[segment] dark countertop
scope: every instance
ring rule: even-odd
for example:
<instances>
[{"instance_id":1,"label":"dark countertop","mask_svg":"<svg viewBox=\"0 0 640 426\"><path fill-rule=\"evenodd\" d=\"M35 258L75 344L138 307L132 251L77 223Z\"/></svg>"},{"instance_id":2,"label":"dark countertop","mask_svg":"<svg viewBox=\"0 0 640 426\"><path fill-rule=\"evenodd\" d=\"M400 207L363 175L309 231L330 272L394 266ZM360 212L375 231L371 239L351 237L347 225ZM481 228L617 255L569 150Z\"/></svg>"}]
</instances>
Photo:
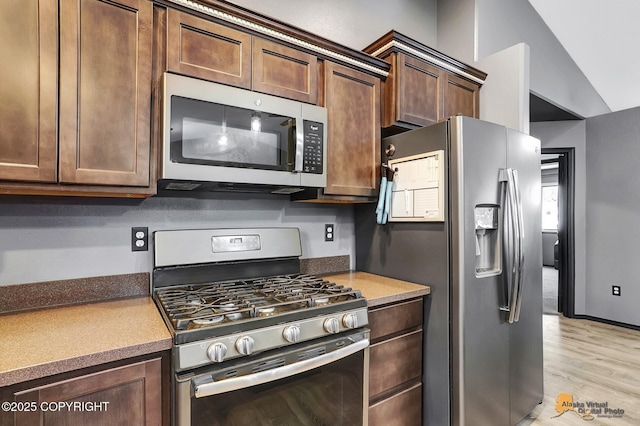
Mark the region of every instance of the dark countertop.
<instances>
[{"instance_id":1,"label":"dark countertop","mask_svg":"<svg viewBox=\"0 0 640 426\"><path fill-rule=\"evenodd\" d=\"M0 316L0 386L4 386L131 357L167 350L172 346L171 336L164 323L155 304L149 296L61 307L9 314Z\"/></svg>"},{"instance_id":2,"label":"dark countertop","mask_svg":"<svg viewBox=\"0 0 640 426\"><path fill-rule=\"evenodd\" d=\"M360 290L362 294L367 300L369 307L373 307L423 296L430 294L430 287L418 284L363 272L352 271L343 273L324 275L323 278L329 281L355 289Z\"/></svg>"}]
</instances>

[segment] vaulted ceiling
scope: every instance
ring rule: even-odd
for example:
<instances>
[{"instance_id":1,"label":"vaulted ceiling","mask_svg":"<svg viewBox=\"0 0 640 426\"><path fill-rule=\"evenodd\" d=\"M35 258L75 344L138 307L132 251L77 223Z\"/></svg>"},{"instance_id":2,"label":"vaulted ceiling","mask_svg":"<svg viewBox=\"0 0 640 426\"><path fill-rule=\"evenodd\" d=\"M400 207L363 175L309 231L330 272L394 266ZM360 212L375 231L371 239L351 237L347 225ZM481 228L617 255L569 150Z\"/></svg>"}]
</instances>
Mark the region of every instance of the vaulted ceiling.
<instances>
[{"instance_id":1,"label":"vaulted ceiling","mask_svg":"<svg viewBox=\"0 0 640 426\"><path fill-rule=\"evenodd\" d=\"M611 110L617 111L640 106L640 2L635 0L528 0L532 5ZM534 106L532 98L532 112Z\"/></svg>"}]
</instances>

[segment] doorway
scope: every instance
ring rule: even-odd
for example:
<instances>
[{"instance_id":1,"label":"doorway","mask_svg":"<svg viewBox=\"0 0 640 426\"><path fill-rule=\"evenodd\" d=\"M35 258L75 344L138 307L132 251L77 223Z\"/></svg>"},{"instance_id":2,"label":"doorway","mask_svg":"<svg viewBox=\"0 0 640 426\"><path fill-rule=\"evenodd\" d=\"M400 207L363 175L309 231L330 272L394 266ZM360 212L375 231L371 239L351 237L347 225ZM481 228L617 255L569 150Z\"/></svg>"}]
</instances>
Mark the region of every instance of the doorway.
<instances>
[{"instance_id":1,"label":"doorway","mask_svg":"<svg viewBox=\"0 0 640 426\"><path fill-rule=\"evenodd\" d=\"M542 155L553 157L542 161L548 163L557 163L558 174L557 197L557 253L554 260L557 260L558 280L558 311L566 317L571 318L575 316L575 224L574 216L575 208L575 148L542 148Z\"/></svg>"}]
</instances>

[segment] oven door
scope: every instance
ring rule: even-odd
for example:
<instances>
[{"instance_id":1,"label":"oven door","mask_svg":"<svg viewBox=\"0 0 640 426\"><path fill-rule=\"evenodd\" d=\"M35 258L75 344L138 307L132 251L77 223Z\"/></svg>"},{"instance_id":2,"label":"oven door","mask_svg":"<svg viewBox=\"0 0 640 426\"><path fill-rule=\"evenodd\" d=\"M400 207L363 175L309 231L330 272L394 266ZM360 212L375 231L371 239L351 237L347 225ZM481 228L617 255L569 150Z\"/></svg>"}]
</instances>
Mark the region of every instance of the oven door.
<instances>
[{"instance_id":1,"label":"oven door","mask_svg":"<svg viewBox=\"0 0 640 426\"><path fill-rule=\"evenodd\" d=\"M367 424L368 392L369 330L361 330L345 336L327 338L259 355L249 360L232 361L175 376L175 423L180 426L209 425L247 426L264 425L314 425L349 426Z\"/></svg>"}]
</instances>

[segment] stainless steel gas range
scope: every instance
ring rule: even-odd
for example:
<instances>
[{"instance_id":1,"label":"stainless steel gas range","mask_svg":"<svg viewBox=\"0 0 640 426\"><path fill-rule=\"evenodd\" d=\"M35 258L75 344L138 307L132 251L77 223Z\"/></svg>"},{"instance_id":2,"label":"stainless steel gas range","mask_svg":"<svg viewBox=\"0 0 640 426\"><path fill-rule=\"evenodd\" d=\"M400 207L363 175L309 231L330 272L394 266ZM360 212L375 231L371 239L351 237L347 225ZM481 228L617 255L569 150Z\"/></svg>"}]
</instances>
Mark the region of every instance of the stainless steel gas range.
<instances>
[{"instance_id":1,"label":"stainless steel gas range","mask_svg":"<svg viewBox=\"0 0 640 426\"><path fill-rule=\"evenodd\" d=\"M153 297L173 337L172 382L173 423L177 425L338 425L351 426L367 423L369 342L367 304L360 292L300 272L301 242L298 228L260 228L256 229L220 229L157 231L154 235L155 264L152 282Z\"/></svg>"}]
</instances>

